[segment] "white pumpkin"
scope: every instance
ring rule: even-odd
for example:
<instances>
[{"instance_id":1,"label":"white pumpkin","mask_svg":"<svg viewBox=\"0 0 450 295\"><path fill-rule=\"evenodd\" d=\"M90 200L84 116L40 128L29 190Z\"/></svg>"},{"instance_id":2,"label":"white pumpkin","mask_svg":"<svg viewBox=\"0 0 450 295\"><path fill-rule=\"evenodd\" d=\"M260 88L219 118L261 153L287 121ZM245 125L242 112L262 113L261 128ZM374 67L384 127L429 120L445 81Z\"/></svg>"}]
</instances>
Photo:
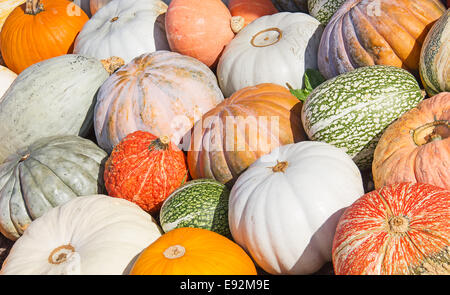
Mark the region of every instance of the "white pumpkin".
<instances>
[{"instance_id":1,"label":"white pumpkin","mask_svg":"<svg viewBox=\"0 0 450 295\"><path fill-rule=\"evenodd\" d=\"M99 59L103 59L112 56L117 56L122 58L127 63L141 54L153 52L157 50L168 50L169 47L165 31L165 13L167 10L167 5L163 2L159 0L113 0L96 13L85 25L75 41L74 52L82 55Z\"/></svg>"},{"instance_id":2,"label":"white pumpkin","mask_svg":"<svg viewBox=\"0 0 450 295\"><path fill-rule=\"evenodd\" d=\"M0 101L1 101L3 96L6 92L14 80L16 79L17 75L13 72L7 68L3 66L0 66Z\"/></svg>"},{"instance_id":3,"label":"white pumpkin","mask_svg":"<svg viewBox=\"0 0 450 295\"><path fill-rule=\"evenodd\" d=\"M304 13L281 12L276 14L260 17L242 29L227 46L219 61L217 71L220 86L225 96L229 97L236 91L246 87L264 83L274 83L284 86L288 83L295 88L303 88L303 77L306 69L317 69L317 54L321 36L323 32L323 27L318 20Z\"/></svg>"},{"instance_id":4,"label":"white pumpkin","mask_svg":"<svg viewBox=\"0 0 450 295\"><path fill-rule=\"evenodd\" d=\"M21 274L32 275L48 275L71 274L94 275L120 275L128 273L135 259L141 251L161 236L162 231L152 217L138 206L127 200L100 195L93 195L74 199L63 205L52 209L44 215L32 222L25 232L23 236L16 241L4 263L0 273L7 275L17 275Z\"/></svg>"},{"instance_id":5,"label":"white pumpkin","mask_svg":"<svg viewBox=\"0 0 450 295\"><path fill-rule=\"evenodd\" d=\"M359 170L350 157L340 149L321 142L301 142L295 144L285 145L262 157L249 167L238 179L231 191L229 202L229 225L234 240L246 250L260 267L270 274L310 274L319 270L327 261L331 261L332 243L337 223L344 209L364 194L362 178Z\"/></svg>"}]
</instances>

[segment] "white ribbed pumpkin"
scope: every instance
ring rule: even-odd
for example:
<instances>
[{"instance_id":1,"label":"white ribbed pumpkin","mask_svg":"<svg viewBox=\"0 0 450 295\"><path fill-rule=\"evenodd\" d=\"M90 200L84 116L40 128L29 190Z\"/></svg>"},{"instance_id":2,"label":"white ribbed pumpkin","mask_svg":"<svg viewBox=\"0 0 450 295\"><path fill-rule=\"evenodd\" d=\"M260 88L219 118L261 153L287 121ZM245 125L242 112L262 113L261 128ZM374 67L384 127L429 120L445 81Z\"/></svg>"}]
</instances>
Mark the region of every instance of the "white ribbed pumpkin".
<instances>
[{"instance_id":1,"label":"white ribbed pumpkin","mask_svg":"<svg viewBox=\"0 0 450 295\"><path fill-rule=\"evenodd\" d=\"M17 76L17 74L16 74L7 68L3 66L0 66L0 102L2 99L2 97L16 78Z\"/></svg>"},{"instance_id":2,"label":"white ribbed pumpkin","mask_svg":"<svg viewBox=\"0 0 450 295\"><path fill-rule=\"evenodd\" d=\"M7 275L53 275L70 274L93 275L120 275L128 273L135 259L141 251L161 236L162 231L152 217L133 203L123 199L114 198L102 195L94 195L76 198L61 206L52 209L40 218L32 222L25 232L23 236L16 241L3 265L0 274Z\"/></svg>"},{"instance_id":3,"label":"white ribbed pumpkin","mask_svg":"<svg viewBox=\"0 0 450 295\"><path fill-rule=\"evenodd\" d=\"M332 243L338 220L344 209L364 194L363 184L360 172L350 157L340 149L324 143L316 142L301 142L295 144L285 145L262 157L249 167L238 179L231 191L229 202L229 225L234 240L250 253L255 262L267 272L273 274L310 274L319 270L327 261L331 261Z\"/></svg>"},{"instance_id":4,"label":"white ribbed pumpkin","mask_svg":"<svg viewBox=\"0 0 450 295\"><path fill-rule=\"evenodd\" d=\"M223 97L214 74L206 65L191 57L168 51L157 51L150 54L144 54L123 67L114 74L103 84L98 93L94 114L94 124L98 144L107 151L111 152L114 146L130 133L139 130L150 132L156 136L169 136L174 144L178 144L194 124L198 120L207 112L223 101Z\"/></svg>"},{"instance_id":5,"label":"white ribbed pumpkin","mask_svg":"<svg viewBox=\"0 0 450 295\"><path fill-rule=\"evenodd\" d=\"M75 41L74 49L74 53L99 59L103 59L113 56L121 57L127 63L139 55L156 51L169 49L168 43L165 32L165 13L167 10L167 6L164 2L157 0L114 0L106 5L94 15L85 25Z\"/></svg>"},{"instance_id":6,"label":"white ribbed pumpkin","mask_svg":"<svg viewBox=\"0 0 450 295\"><path fill-rule=\"evenodd\" d=\"M304 13L281 12L276 14L260 17L248 25L241 31L236 36L227 46L219 61L217 72L220 87L226 97L243 88L263 83L273 83L285 86L287 82L295 88L303 88L303 77L306 69L317 69L317 54L323 27L318 20Z\"/></svg>"}]
</instances>

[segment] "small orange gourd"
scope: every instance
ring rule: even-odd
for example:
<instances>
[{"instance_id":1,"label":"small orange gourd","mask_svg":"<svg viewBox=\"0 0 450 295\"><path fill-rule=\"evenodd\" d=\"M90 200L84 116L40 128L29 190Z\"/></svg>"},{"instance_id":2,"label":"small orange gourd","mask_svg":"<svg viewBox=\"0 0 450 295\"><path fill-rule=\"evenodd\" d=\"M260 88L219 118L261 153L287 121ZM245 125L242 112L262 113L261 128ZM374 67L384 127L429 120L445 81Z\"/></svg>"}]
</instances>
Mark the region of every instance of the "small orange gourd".
<instances>
[{"instance_id":1,"label":"small orange gourd","mask_svg":"<svg viewBox=\"0 0 450 295\"><path fill-rule=\"evenodd\" d=\"M134 264L129 275L256 275L257 273L254 263L241 247L224 236L205 229L195 228L179 228L170 231L162 236L143 251Z\"/></svg>"}]
</instances>

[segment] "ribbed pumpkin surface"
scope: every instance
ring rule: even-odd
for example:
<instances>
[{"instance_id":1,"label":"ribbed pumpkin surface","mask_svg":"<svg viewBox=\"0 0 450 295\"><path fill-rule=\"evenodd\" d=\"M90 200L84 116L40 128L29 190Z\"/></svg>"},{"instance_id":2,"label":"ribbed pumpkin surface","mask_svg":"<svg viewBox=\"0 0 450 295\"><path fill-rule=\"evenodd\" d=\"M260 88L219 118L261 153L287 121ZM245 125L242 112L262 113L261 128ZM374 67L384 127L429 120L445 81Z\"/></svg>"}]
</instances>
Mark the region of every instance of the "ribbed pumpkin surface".
<instances>
[{"instance_id":1,"label":"ribbed pumpkin surface","mask_svg":"<svg viewBox=\"0 0 450 295\"><path fill-rule=\"evenodd\" d=\"M417 184L403 183L384 187L378 191L374 191L363 196L345 211L338 224L333 244L333 264L336 275L401 275L424 274L449 274L450 266L450 191L427 184Z\"/></svg>"},{"instance_id":2,"label":"ribbed pumpkin surface","mask_svg":"<svg viewBox=\"0 0 450 295\"><path fill-rule=\"evenodd\" d=\"M187 227L191 227L207 229L231 238L228 222L228 207L229 191L227 187L219 182L211 179L200 179L191 181L180 187L171 194L165 201L161 208L160 215L160 222L163 230L167 232L176 228Z\"/></svg>"},{"instance_id":3,"label":"ribbed pumpkin surface","mask_svg":"<svg viewBox=\"0 0 450 295\"><path fill-rule=\"evenodd\" d=\"M143 209L152 213L156 213L160 208L164 200L177 188L184 183L187 177L187 171L185 161L184 153L180 150L172 143L166 142L147 132L136 131L123 139L114 149L111 155L106 162L104 175L105 185L109 195L113 197L124 198L139 205Z\"/></svg>"},{"instance_id":4,"label":"ribbed pumpkin surface","mask_svg":"<svg viewBox=\"0 0 450 295\"><path fill-rule=\"evenodd\" d=\"M306 132L311 140L322 141L343 149L349 154L361 169L371 168L374 150L384 129L404 113L417 105L423 97L419 86L413 75L402 69L390 66L370 66L357 69L328 80L315 89L306 99L302 112L302 120Z\"/></svg>"}]
</instances>

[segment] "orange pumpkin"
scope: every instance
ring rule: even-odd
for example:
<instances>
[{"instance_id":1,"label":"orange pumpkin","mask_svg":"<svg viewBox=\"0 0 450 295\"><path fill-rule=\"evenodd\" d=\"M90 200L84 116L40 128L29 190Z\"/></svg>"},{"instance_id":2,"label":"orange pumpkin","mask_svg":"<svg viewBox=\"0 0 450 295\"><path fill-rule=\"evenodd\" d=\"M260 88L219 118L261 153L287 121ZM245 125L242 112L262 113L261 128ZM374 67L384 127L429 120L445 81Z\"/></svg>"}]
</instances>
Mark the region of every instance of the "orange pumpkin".
<instances>
[{"instance_id":1,"label":"orange pumpkin","mask_svg":"<svg viewBox=\"0 0 450 295\"><path fill-rule=\"evenodd\" d=\"M222 183L231 185L244 170L260 157L272 151L276 147L304 140L307 138L302 125L300 114L302 103L290 93L287 88L275 84L267 83L245 88L238 91L204 115L200 121L195 124L191 133L190 146L188 153L188 164L190 173L193 178L210 178L215 179Z\"/></svg>"},{"instance_id":2,"label":"orange pumpkin","mask_svg":"<svg viewBox=\"0 0 450 295\"><path fill-rule=\"evenodd\" d=\"M3 58L6 64L10 69L18 74L28 67L41 61L62 55L72 53L75 38L89 18L81 9L73 9L77 6L69 0L27 0L26 3L15 8L7 18L0 34L0 45Z\"/></svg>"},{"instance_id":3,"label":"orange pumpkin","mask_svg":"<svg viewBox=\"0 0 450 295\"><path fill-rule=\"evenodd\" d=\"M364 195L349 207L345 211L339 220L332 247L332 259L336 275L401 275L424 274L449 274L450 250L450 191L427 184L400 183L382 188Z\"/></svg>"},{"instance_id":4,"label":"orange pumpkin","mask_svg":"<svg viewBox=\"0 0 450 295\"><path fill-rule=\"evenodd\" d=\"M210 67L215 67L219 57L226 45L234 38L234 34L231 28L231 16L230 12L224 3L220 0L172 0L167 10L165 22L166 32L169 44L172 51L193 57L199 60Z\"/></svg>"},{"instance_id":5,"label":"orange pumpkin","mask_svg":"<svg viewBox=\"0 0 450 295\"><path fill-rule=\"evenodd\" d=\"M265 15L269 15L277 13L278 11L273 4L271 0L230 0L228 6L230 10L232 17L242 17L244 21L243 20L243 25L232 29L236 33L254 20L260 17Z\"/></svg>"},{"instance_id":6,"label":"orange pumpkin","mask_svg":"<svg viewBox=\"0 0 450 295\"><path fill-rule=\"evenodd\" d=\"M162 236L143 251L134 264L129 275L257 275L255 266L251 259L242 248L224 236L208 230L197 228L179 228L170 231Z\"/></svg>"},{"instance_id":7,"label":"orange pumpkin","mask_svg":"<svg viewBox=\"0 0 450 295\"><path fill-rule=\"evenodd\" d=\"M443 92L429 99L424 100L415 108L406 113L390 126L383 134L375 150L374 159L372 166L372 171L376 188L400 182L419 182L432 184L443 188L450 189L450 92Z\"/></svg>"},{"instance_id":8,"label":"orange pumpkin","mask_svg":"<svg viewBox=\"0 0 450 295\"><path fill-rule=\"evenodd\" d=\"M176 189L186 181L188 172L186 166L184 153L165 136L158 138L150 133L141 131L137 131L125 137L115 148L105 164L104 179L106 188L110 196L126 199L137 204L144 210L152 214L157 213L165 199Z\"/></svg>"}]
</instances>

